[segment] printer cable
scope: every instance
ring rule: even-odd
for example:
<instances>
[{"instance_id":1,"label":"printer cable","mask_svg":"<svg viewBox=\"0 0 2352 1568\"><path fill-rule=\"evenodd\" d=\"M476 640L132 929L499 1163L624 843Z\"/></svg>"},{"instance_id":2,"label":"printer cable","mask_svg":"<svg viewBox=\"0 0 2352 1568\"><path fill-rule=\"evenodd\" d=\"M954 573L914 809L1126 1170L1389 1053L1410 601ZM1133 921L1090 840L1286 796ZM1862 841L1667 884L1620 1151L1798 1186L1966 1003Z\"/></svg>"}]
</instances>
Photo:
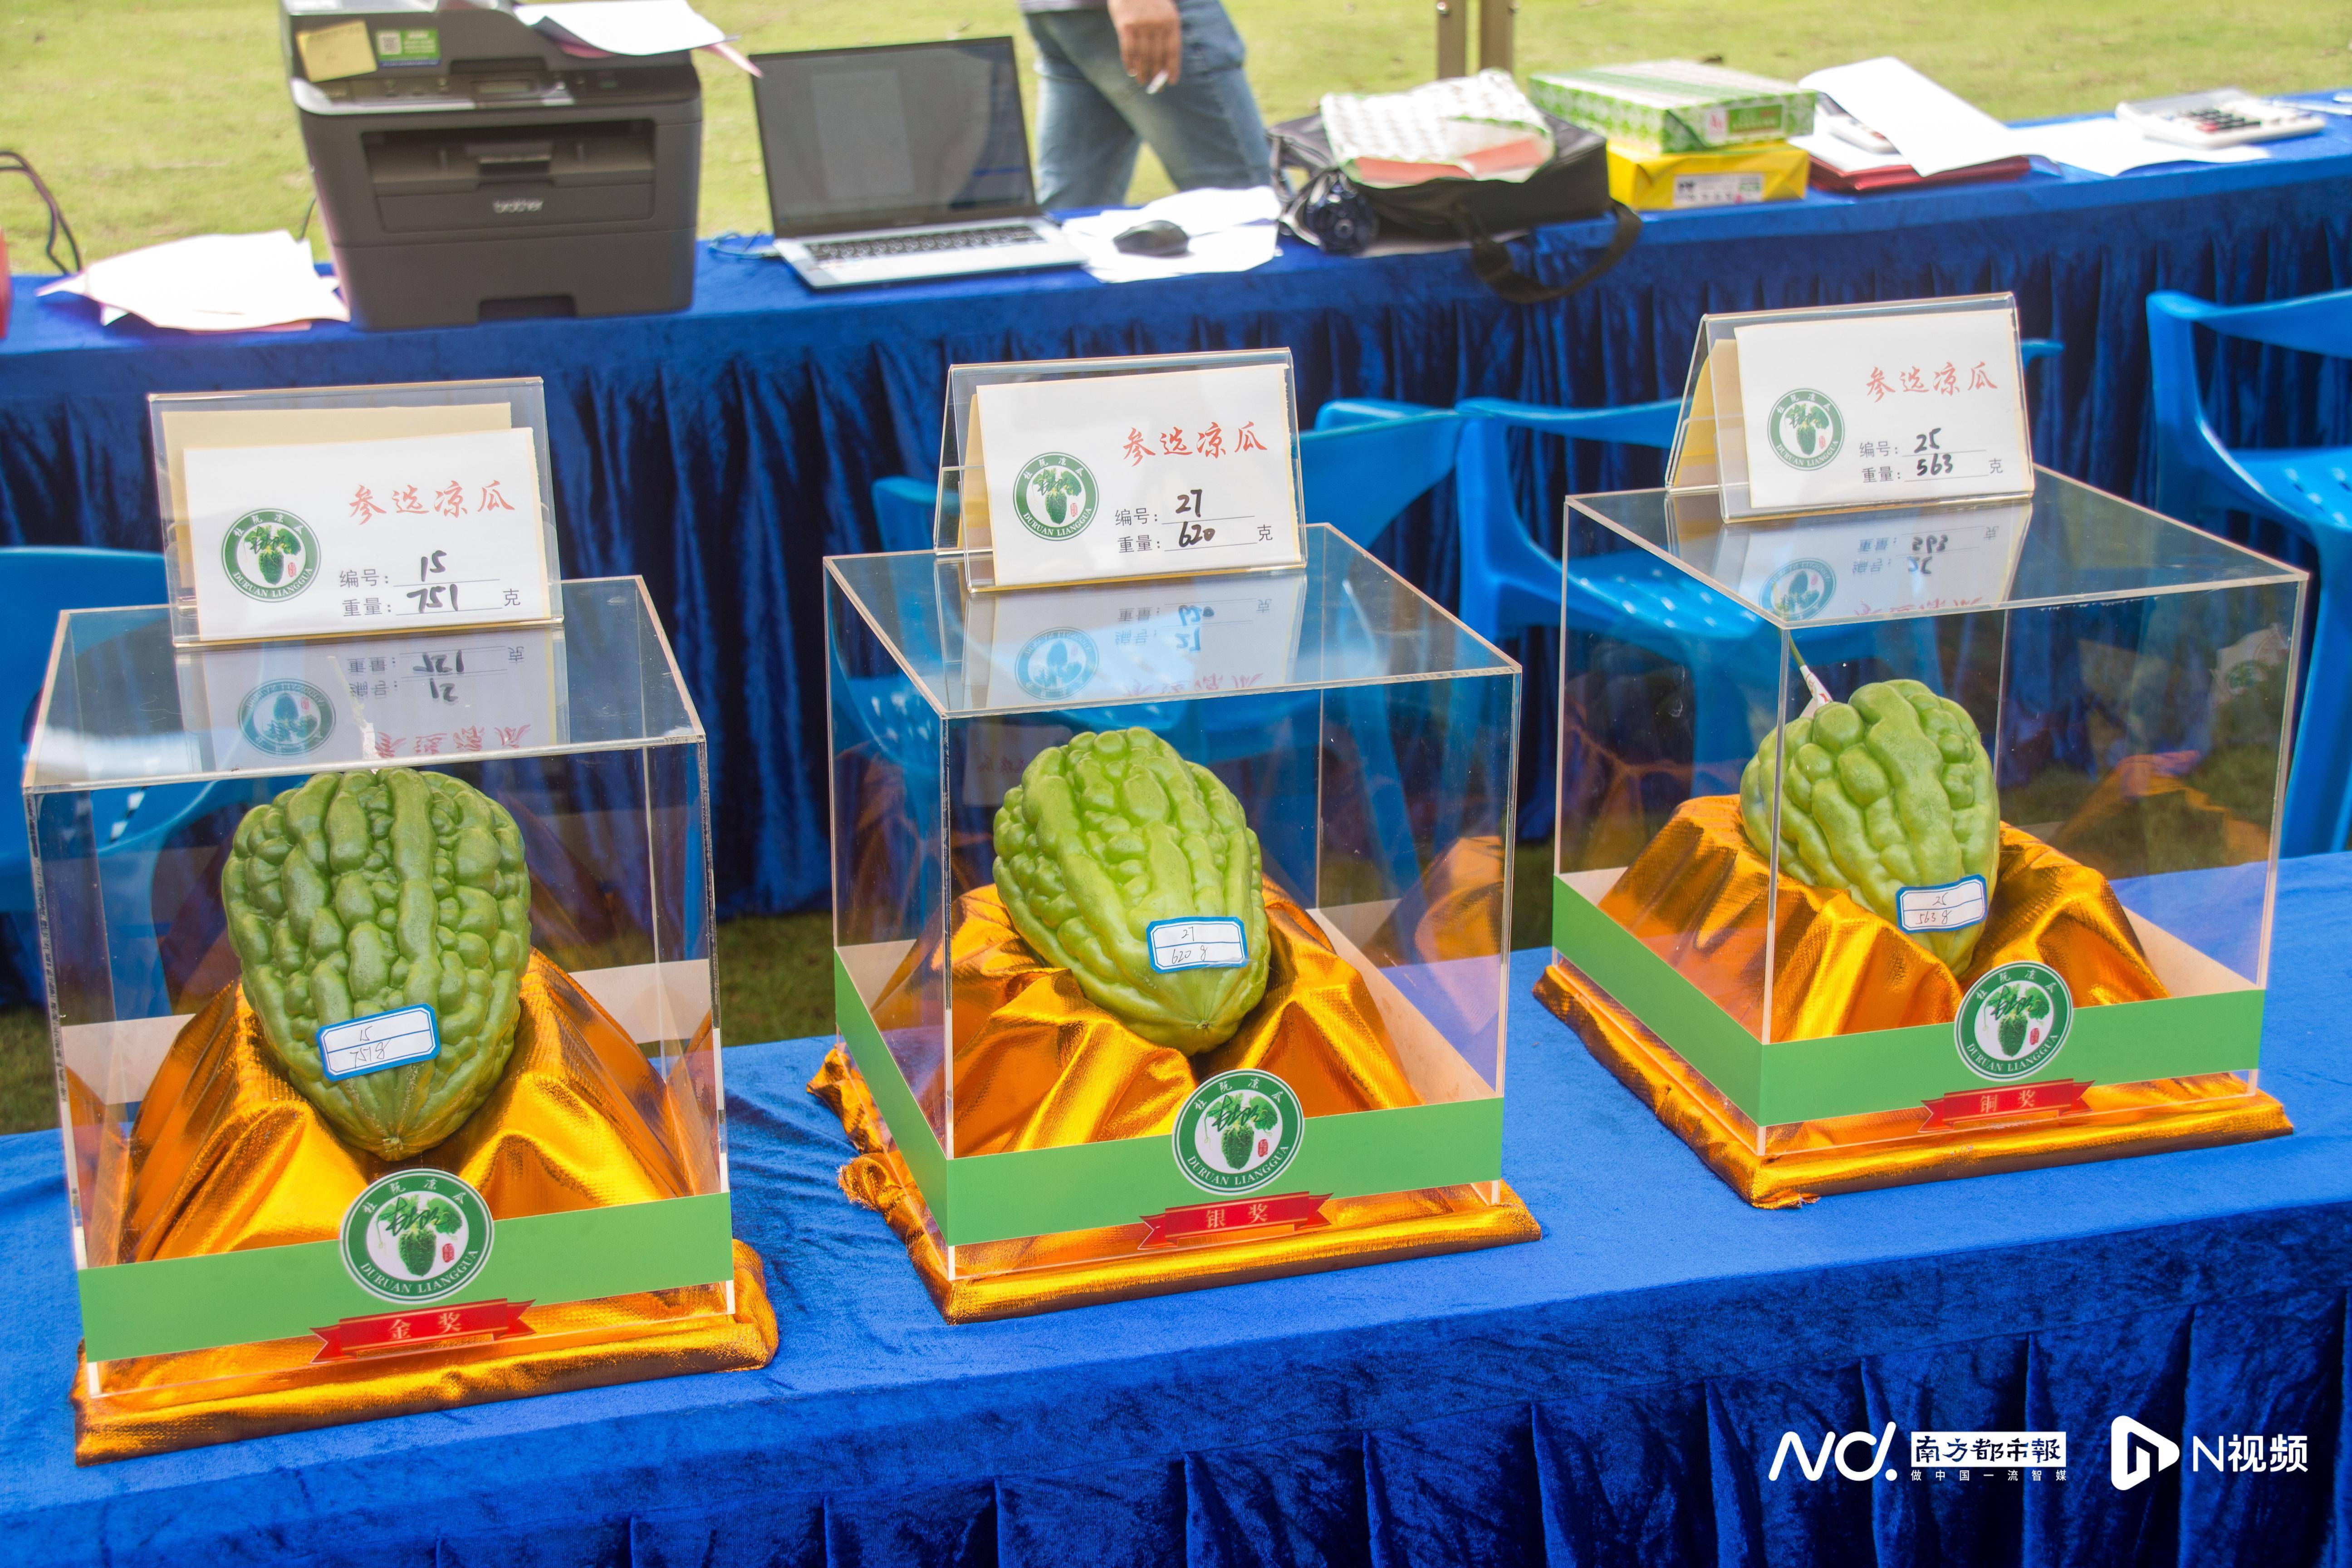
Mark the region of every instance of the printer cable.
<instances>
[{"instance_id":1,"label":"printer cable","mask_svg":"<svg viewBox=\"0 0 2352 1568\"><path fill-rule=\"evenodd\" d=\"M47 207L49 226L45 249L48 261L62 273L79 273L83 268L83 258L78 241L56 198L28 160L14 150L0 149L0 174L20 173L26 177ZM68 268L58 255L57 244L61 232L72 257L72 266Z\"/></svg>"}]
</instances>

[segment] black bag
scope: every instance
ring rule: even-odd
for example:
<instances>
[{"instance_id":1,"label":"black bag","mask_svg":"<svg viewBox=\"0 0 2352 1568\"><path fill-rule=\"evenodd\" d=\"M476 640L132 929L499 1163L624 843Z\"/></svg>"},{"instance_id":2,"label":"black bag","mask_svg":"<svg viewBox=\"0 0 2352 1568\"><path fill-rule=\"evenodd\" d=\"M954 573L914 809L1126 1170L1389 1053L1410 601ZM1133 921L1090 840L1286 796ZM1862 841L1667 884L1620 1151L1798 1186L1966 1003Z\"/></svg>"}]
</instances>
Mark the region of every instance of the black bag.
<instances>
[{"instance_id":1,"label":"black bag","mask_svg":"<svg viewBox=\"0 0 2352 1568\"><path fill-rule=\"evenodd\" d=\"M1557 145L1554 157L1522 182L1443 177L1412 186L1381 188L1356 185L1339 171L1318 113L1270 127L1276 179L1286 198L1285 218L1303 234L1318 222L1316 208L1329 210L1349 193L1368 205L1381 232L1439 239L1468 239L1472 269L1497 296L1516 304L1538 304L1563 299L1589 285L1622 258L1640 236L1640 216L1609 195L1606 142L1601 135L1544 114ZM1517 270L1506 246L1493 237L1496 233L1593 217L1613 213L1616 230L1601 256L1565 285L1549 286ZM1361 248L1361 243L1333 248L1342 255ZM1305 184L1293 188L1291 172L1305 175Z\"/></svg>"}]
</instances>

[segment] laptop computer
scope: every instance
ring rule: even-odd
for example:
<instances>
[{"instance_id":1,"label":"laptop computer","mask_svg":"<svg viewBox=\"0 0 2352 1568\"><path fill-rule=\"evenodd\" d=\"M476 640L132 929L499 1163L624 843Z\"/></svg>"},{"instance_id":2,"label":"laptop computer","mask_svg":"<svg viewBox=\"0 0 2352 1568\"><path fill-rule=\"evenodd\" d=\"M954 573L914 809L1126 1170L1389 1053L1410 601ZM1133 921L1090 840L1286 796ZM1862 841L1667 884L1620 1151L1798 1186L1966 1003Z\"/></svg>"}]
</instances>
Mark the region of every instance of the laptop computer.
<instances>
[{"instance_id":1,"label":"laptop computer","mask_svg":"<svg viewBox=\"0 0 2352 1568\"><path fill-rule=\"evenodd\" d=\"M1084 258L1036 205L1012 38L992 38L757 55L753 90L778 254L814 289L1081 264Z\"/></svg>"}]
</instances>

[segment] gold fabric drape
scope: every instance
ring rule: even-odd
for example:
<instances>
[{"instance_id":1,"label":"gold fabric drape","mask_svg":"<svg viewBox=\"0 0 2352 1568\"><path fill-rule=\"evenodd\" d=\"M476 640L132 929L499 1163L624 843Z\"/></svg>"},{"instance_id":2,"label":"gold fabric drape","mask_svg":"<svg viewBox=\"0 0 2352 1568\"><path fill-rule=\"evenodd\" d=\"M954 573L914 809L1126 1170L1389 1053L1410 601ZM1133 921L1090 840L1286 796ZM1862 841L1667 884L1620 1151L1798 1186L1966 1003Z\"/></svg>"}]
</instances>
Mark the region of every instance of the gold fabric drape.
<instances>
[{"instance_id":1,"label":"gold fabric drape","mask_svg":"<svg viewBox=\"0 0 2352 1568\"><path fill-rule=\"evenodd\" d=\"M1968 988L1982 974L2011 961L2036 960L2063 975L2077 1007L2167 996L2105 877L2006 823L1990 909L1966 972L1956 975L1923 947L1846 894L1782 879L1774 889L1769 863L1744 838L1736 796L1707 796L1685 803L1598 906L1751 1030L1760 1033L1765 987L1765 921L1777 896L1780 923L1773 952L1771 1037L1788 1039L1952 1022ZM1554 960L1536 993L1614 1074L1737 1192L1759 1207L1793 1207L1820 1194L2284 1135L2293 1130L2277 1101L2227 1073L2090 1088L2077 1110L2005 1126L1925 1126L1924 1106L1778 1127L1759 1152L1757 1129L1680 1056L1572 965Z\"/></svg>"},{"instance_id":2,"label":"gold fabric drape","mask_svg":"<svg viewBox=\"0 0 2352 1568\"><path fill-rule=\"evenodd\" d=\"M381 1415L694 1371L764 1365L776 1339L757 1254L736 1243L733 1308L722 1283L530 1310L531 1335L487 1344L311 1367L317 1342L300 1338L116 1361L102 1368L100 1394L76 1376L77 1458L85 1463ZM346 1145L276 1065L236 985L216 994L182 1029L147 1089L128 1144L102 1138L88 1234L95 1258L131 1263L334 1239L348 1204L371 1182L396 1167ZM457 1131L409 1165L446 1169L477 1188L498 1220L716 1192L717 1164L708 1131L714 1079L708 1027L664 1080L625 1030L558 966L534 952L522 982L515 1047L499 1086Z\"/></svg>"},{"instance_id":3,"label":"gold fabric drape","mask_svg":"<svg viewBox=\"0 0 2352 1568\"><path fill-rule=\"evenodd\" d=\"M956 1150L960 1157L1171 1133L1182 1102L1203 1079L1238 1068L1268 1071L1290 1085L1309 1117L1420 1105L1366 984L1301 908L1268 883L1269 973L1265 995L1227 1043L1194 1058L1143 1040L1086 996L1068 972L1041 962L1012 926L993 887L983 887L959 900L951 949ZM944 1316L953 1322L1005 1317L1218 1284L1537 1239L1540 1229L1508 1186L1453 1187L1328 1201L1323 1227L1139 1253L1143 1224L960 1247L952 1279L916 1184L885 1132L867 1088L844 1050L835 1050L809 1089L838 1114L860 1154L839 1175L844 1192L885 1216ZM937 946L916 949L883 989L874 1016L884 1032L917 1026L940 979ZM912 1087L936 1126L946 1088L935 1073ZM1465 918L1489 918L1476 900L1457 900Z\"/></svg>"},{"instance_id":4,"label":"gold fabric drape","mask_svg":"<svg viewBox=\"0 0 2352 1568\"><path fill-rule=\"evenodd\" d=\"M1144 1040L1086 996L1070 973L1041 961L1015 931L992 885L961 899L952 948L957 1154L964 1156L1168 1133L1182 1103L1200 1081L1229 1069L1265 1069L1289 1084L1308 1117L1419 1104L1368 990L1299 906L1266 884L1270 953L1266 994L1230 1041L1195 1057ZM936 984L937 954L918 949L887 986L874 1012L885 1033L916 1022L924 989ZM936 1119L947 1086L936 1077L916 1087L926 1113Z\"/></svg>"},{"instance_id":5,"label":"gold fabric drape","mask_svg":"<svg viewBox=\"0 0 2352 1568\"><path fill-rule=\"evenodd\" d=\"M2161 997L2167 994L2145 958L2127 917L2102 876L2005 824L1991 906L1966 973L1956 975L1926 949L1843 890L1820 889L1783 876L1778 887L1779 926L1773 951L1771 1039L1791 1039L1951 1021L1968 987L1979 974L2016 959L2035 958L2063 974L2077 1006ZM1746 841L1735 796L1706 796L1686 803L1601 900L1600 907L1754 1033L1762 1034L1766 931L1774 894L1770 865Z\"/></svg>"}]
</instances>

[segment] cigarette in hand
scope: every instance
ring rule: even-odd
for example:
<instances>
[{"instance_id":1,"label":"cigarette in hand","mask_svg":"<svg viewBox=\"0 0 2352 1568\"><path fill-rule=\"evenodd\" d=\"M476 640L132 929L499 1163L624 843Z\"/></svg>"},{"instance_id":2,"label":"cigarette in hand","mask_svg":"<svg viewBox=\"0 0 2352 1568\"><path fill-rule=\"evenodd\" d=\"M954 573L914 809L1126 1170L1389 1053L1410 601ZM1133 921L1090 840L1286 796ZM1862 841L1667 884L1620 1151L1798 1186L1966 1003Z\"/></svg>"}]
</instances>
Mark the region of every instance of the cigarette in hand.
<instances>
[{"instance_id":1,"label":"cigarette in hand","mask_svg":"<svg viewBox=\"0 0 2352 1568\"><path fill-rule=\"evenodd\" d=\"M1147 95L1155 95L1164 88L1169 79L1168 72L1163 68L1156 74L1145 89Z\"/></svg>"}]
</instances>

